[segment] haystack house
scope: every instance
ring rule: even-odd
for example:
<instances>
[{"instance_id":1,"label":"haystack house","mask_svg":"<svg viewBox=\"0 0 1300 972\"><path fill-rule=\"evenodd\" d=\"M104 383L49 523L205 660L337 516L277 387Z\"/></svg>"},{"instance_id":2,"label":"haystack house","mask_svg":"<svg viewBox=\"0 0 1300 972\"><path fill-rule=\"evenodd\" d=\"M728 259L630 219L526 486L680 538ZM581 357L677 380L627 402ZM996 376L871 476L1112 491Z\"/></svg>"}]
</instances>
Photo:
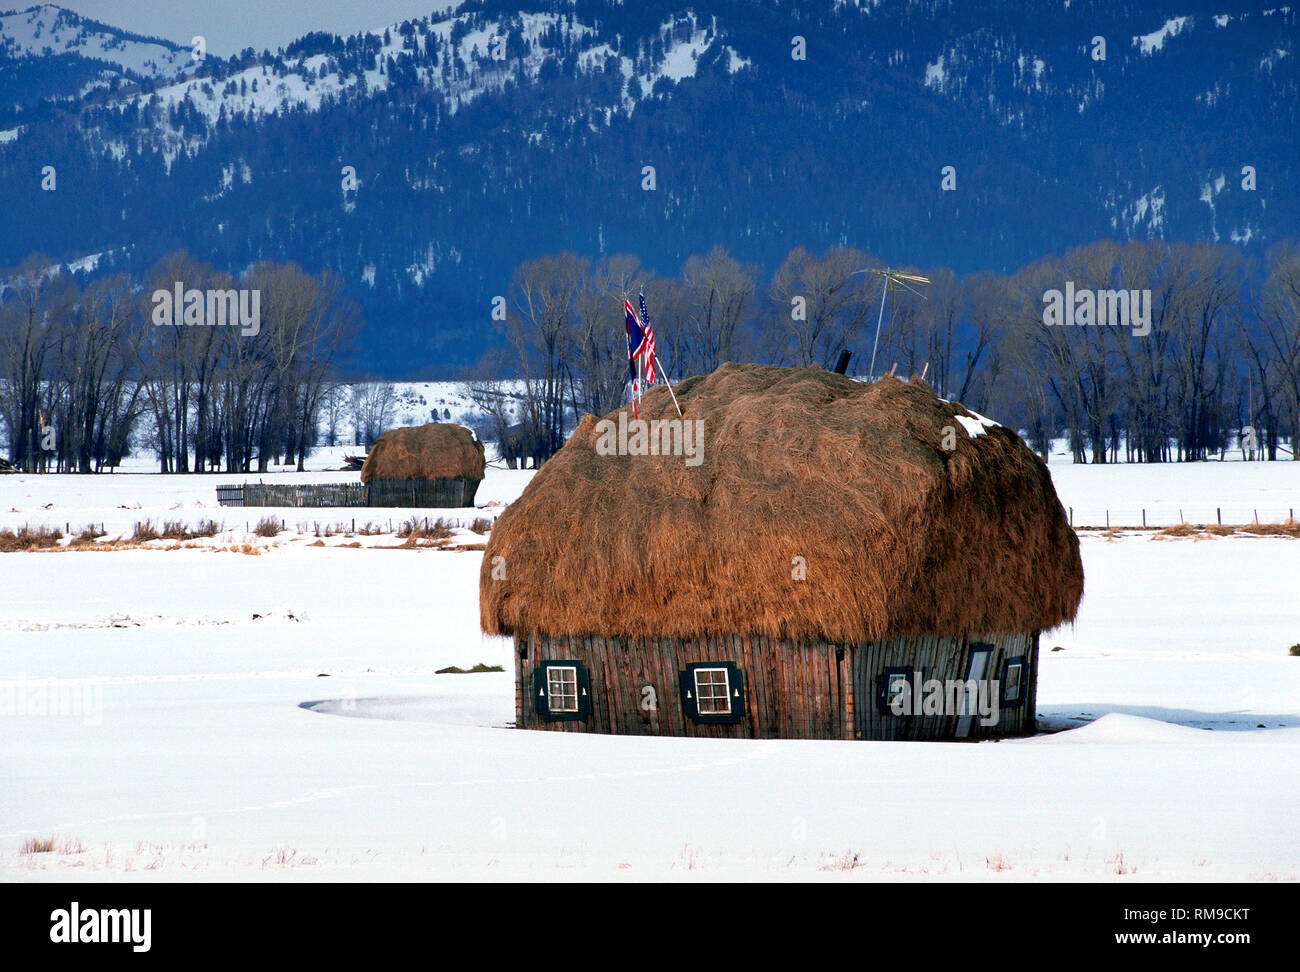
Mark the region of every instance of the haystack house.
<instances>
[{"instance_id":1,"label":"haystack house","mask_svg":"<svg viewBox=\"0 0 1300 972\"><path fill-rule=\"evenodd\" d=\"M627 734L854 739L945 739L999 736L1033 732L1040 633L1076 616L1084 577L1078 547L1045 465L1011 430L940 398L920 380L860 382L821 369L729 364L676 386L681 421L666 388L651 388L639 412L656 443L692 442L691 434L672 436L673 422L693 423L694 455L636 446L638 437L614 435L629 415L588 416L497 522L485 552L480 588L481 627L514 638L518 727Z\"/></svg>"},{"instance_id":2,"label":"haystack house","mask_svg":"<svg viewBox=\"0 0 1300 972\"><path fill-rule=\"evenodd\" d=\"M475 494L485 472L484 446L472 430L456 424L427 424L386 431L380 436L369 452L361 469L361 480L368 486L370 506L412 507L469 507L474 505Z\"/></svg>"}]
</instances>

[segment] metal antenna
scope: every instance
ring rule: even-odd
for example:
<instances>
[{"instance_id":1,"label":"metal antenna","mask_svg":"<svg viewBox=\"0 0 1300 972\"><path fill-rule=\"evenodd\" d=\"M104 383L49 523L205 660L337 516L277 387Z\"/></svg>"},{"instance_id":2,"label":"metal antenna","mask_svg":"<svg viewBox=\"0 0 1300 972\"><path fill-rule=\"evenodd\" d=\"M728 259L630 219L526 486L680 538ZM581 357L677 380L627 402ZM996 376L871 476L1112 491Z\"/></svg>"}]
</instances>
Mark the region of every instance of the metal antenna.
<instances>
[{"instance_id":1,"label":"metal antenna","mask_svg":"<svg viewBox=\"0 0 1300 972\"><path fill-rule=\"evenodd\" d=\"M882 277L882 297L868 374L874 381L874 368L886 297L891 283L909 291L924 300L925 296L906 281L911 281L927 285L931 280L923 276L891 268L865 268L854 273L873 273Z\"/></svg>"}]
</instances>

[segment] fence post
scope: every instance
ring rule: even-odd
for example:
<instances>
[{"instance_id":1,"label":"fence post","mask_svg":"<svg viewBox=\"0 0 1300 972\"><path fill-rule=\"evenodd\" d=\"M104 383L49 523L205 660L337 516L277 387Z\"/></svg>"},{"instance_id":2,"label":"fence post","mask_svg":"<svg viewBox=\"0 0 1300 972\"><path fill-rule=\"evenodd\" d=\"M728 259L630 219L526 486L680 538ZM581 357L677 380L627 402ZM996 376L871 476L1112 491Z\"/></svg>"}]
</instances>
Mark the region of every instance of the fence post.
<instances>
[{"instance_id":1,"label":"fence post","mask_svg":"<svg viewBox=\"0 0 1300 972\"><path fill-rule=\"evenodd\" d=\"M1222 526L1221 508L1216 508L1216 513L1218 525Z\"/></svg>"},{"instance_id":2,"label":"fence post","mask_svg":"<svg viewBox=\"0 0 1300 972\"><path fill-rule=\"evenodd\" d=\"M1110 526L1109 511L1107 508L1106 513L1106 526L1108 530Z\"/></svg>"}]
</instances>

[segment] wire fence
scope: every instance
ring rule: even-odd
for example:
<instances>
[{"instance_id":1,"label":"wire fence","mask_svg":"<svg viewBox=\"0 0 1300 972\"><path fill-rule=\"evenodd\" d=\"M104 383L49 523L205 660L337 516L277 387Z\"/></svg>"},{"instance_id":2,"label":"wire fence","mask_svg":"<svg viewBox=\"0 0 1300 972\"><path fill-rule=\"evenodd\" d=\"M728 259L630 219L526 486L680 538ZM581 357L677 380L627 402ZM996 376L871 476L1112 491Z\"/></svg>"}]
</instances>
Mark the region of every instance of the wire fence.
<instances>
[{"instance_id":1,"label":"wire fence","mask_svg":"<svg viewBox=\"0 0 1300 972\"><path fill-rule=\"evenodd\" d=\"M1207 525L1239 526L1251 524L1275 524L1295 521L1295 508L1258 508L1238 503L1227 503L1219 506L1178 507L1171 505L1140 507L1068 506L1067 511L1071 526L1079 529L1100 528L1160 528L1183 525Z\"/></svg>"}]
</instances>

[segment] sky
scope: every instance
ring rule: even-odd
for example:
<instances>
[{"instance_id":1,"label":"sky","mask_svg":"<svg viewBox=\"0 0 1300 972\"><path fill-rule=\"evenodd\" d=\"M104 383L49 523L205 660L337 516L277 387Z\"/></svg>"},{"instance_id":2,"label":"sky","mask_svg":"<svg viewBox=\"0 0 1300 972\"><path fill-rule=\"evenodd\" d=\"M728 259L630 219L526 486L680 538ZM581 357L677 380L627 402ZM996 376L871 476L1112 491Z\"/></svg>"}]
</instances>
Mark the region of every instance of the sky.
<instances>
[{"instance_id":1,"label":"sky","mask_svg":"<svg viewBox=\"0 0 1300 972\"><path fill-rule=\"evenodd\" d=\"M108 25L188 45L195 35L204 36L208 52L227 57L249 46L259 50L278 48L310 31L319 30L344 35L378 28L456 6L458 0L57 0L57 5ZM0 0L0 9L26 9L38 0Z\"/></svg>"}]
</instances>

